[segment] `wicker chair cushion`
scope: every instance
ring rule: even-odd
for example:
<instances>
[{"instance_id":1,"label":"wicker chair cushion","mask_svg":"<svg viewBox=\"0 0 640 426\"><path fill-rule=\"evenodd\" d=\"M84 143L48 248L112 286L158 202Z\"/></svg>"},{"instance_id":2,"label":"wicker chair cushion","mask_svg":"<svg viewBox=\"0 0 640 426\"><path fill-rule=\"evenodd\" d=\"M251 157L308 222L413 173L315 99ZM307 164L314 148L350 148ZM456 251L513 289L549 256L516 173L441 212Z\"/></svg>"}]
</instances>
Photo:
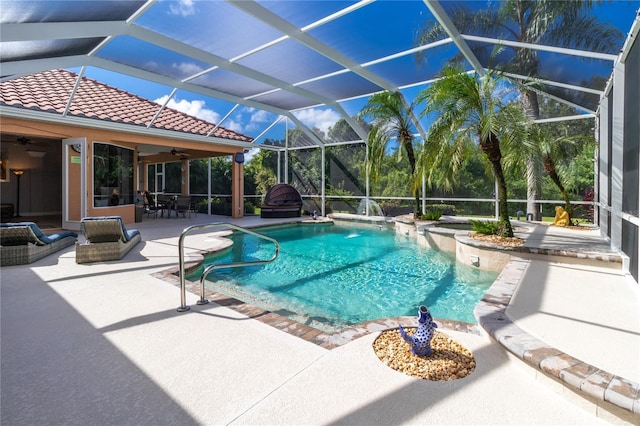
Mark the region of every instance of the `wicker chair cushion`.
<instances>
[{"instance_id":1,"label":"wicker chair cushion","mask_svg":"<svg viewBox=\"0 0 640 426\"><path fill-rule=\"evenodd\" d=\"M82 225L86 239L93 243L114 242L121 240L127 242L140 233L138 230L127 230L120 216L104 216L100 217L88 217L82 219Z\"/></svg>"},{"instance_id":2,"label":"wicker chair cushion","mask_svg":"<svg viewBox=\"0 0 640 426\"><path fill-rule=\"evenodd\" d=\"M9 246L26 245L30 243L41 246L51 244L69 236L77 237L76 233L69 231L63 231L52 234L46 234L33 222L20 222L16 223L4 223L0 224L0 245L5 246Z\"/></svg>"}]
</instances>

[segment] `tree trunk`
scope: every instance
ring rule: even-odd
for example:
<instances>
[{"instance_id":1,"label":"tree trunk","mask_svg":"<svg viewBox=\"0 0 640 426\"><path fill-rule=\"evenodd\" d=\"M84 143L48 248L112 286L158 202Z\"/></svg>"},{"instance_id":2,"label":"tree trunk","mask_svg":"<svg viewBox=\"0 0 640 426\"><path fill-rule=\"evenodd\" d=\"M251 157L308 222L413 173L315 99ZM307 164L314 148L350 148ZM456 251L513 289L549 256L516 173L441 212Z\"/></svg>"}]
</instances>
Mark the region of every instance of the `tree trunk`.
<instances>
[{"instance_id":1,"label":"tree trunk","mask_svg":"<svg viewBox=\"0 0 640 426\"><path fill-rule=\"evenodd\" d=\"M498 188L498 204L499 226L498 235L504 237L512 237L514 236L508 213L508 201L506 182L501 164L501 152L497 135L491 134L487 140L480 140L480 147L488 158L492 167Z\"/></svg>"},{"instance_id":2,"label":"tree trunk","mask_svg":"<svg viewBox=\"0 0 640 426\"><path fill-rule=\"evenodd\" d=\"M535 155L527 156L526 163L527 193L527 209L526 213L532 213L535 221L542 221L542 213L541 204L537 202L541 197L542 190L541 183L542 171L536 160ZM526 114L530 119L535 120L539 118L539 105L537 95L535 92L528 90L523 91L522 101Z\"/></svg>"},{"instance_id":3,"label":"tree trunk","mask_svg":"<svg viewBox=\"0 0 640 426\"><path fill-rule=\"evenodd\" d=\"M514 236L508 212L507 193L506 183L500 161L495 162L491 161L498 188L499 227L499 235L503 237L512 237Z\"/></svg>"},{"instance_id":4,"label":"tree trunk","mask_svg":"<svg viewBox=\"0 0 640 426\"><path fill-rule=\"evenodd\" d=\"M565 211L568 212L570 224L573 217L573 209L571 205L568 193L563 185L559 176L553 160L549 155L545 155L544 160L544 166L546 172L560 191L562 195L563 199L565 203Z\"/></svg>"},{"instance_id":5,"label":"tree trunk","mask_svg":"<svg viewBox=\"0 0 640 426\"><path fill-rule=\"evenodd\" d=\"M410 164L411 174L414 179L418 179L418 176L416 176L416 161L415 154L412 143L412 139L411 135L401 133L399 136L402 144L406 152L409 163ZM421 215L419 191L416 185L414 192L415 199L414 214L414 218L418 219Z\"/></svg>"}]
</instances>

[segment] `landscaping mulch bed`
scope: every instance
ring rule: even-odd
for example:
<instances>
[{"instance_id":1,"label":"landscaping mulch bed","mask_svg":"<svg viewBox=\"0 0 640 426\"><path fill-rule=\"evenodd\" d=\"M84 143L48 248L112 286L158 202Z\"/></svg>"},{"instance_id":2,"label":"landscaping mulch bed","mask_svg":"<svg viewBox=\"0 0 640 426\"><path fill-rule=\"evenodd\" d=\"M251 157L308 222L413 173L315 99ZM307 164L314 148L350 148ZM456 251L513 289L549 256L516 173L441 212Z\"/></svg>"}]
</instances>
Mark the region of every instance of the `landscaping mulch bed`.
<instances>
[{"instance_id":1,"label":"landscaping mulch bed","mask_svg":"<svg viewBox=\"0 0 640 426\"><path fill-rule=\"evenodd\" d=\"M503 246L516 247L520 246L524 244L524 240L520 238L516 237L501 237L497 235L490 235L480 234L473 232L469 232L469 237L477 240L495 244Z\"/></svg>"}]
</instances>

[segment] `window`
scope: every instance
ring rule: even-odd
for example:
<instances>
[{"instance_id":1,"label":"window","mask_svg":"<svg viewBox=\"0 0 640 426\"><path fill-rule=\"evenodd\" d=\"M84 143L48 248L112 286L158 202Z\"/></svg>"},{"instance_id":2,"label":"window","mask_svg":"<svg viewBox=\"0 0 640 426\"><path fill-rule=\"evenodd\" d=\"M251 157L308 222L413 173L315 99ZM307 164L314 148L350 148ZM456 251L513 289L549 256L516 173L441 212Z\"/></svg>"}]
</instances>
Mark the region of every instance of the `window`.
<instances>
[{"instance_id":1,"label":"window","mask_svg":"<svg viewBox=\"0 0 640 426\"><path fill-rule=\"evenodd\" d=\"M171 162L169 163L165 163L165 181L164 192L169 193L180 194L182 187L182 164L179 162Z\"/></svg>"},{"instance_id":2,"label":"window","mask_svg":"<svg viewBox=\"0 0 640 426\"><path fill-rule=\"evenodd\" d=\"M94 207L105 207L110 206L134 204L134 152L133 150L112 145L100 143L93 143L94 203Z\"/></svg>"},{"instance_id":3,"label":"window","mask_svg":"<svg viewBox=\"0 0 640 426\"><path fill-rule=\"evenodd\" d=\"M151 164L147 166L147 190L153 193L157 193L162 191L162 176L163 172L162 168L162 164Z\"/></svg>"}]
</instances>

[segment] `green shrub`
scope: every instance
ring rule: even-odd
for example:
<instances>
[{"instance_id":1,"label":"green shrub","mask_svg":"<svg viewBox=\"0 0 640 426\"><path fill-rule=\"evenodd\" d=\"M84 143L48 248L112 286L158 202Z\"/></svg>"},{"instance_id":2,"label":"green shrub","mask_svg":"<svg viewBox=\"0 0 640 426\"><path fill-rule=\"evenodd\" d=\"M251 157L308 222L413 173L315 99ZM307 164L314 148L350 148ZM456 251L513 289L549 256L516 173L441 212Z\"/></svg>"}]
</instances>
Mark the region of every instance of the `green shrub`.
<instances>
[{"instance_id":1,"label":"green shrub","mask_svg":"<svg viewBox=\"0 0 640 426\"><path fill-rule=\"evenodd\" d=\"M230 197L228 198L212 197L210 200L211 210L211 214L218 215L222 215L231 216L231 202Z\"/></svg>"},{"instance_id":2,"label":"green shrub","mask_svg":"<svg viewBox=\"0 0 640 426\"><path fill-rule=\"evenodd\" d=\"M422 220L436 221L440 219L442 215L442 211L438 209L427 209L425 213L419 218Z\"/></svg>"},{"instance_id":3,"label":"green shrub","mask_svg":"<svg viewBox=\"0 0 640 426\"><path fill-rule=\"evenodd\" d=\"M441 215L453 216L456 215L456 207L455 205L447 204L430 204L432 205L427 205L426 204L425 209L428 213L429 210L439 210L441 213Z\"/></svg>"},{"instance_id":4,"label":"green shrub","mask_svg":"<svg viewBox=\"0 0 640 426\"><path fill-rule=\"evenodd\" d=\"M497 235L499 231L499 224L496 222L482 221L474 220L470 220L472 227L473 231L479 234L490 235Z\"/></svg>"},{"instance_id":5,"label":"green shrub","mask_svg":"<svg viewBox=\"0 0 640 426\"><path fill-rule=\"evenodd\" d=\"M245 200L244 206L245 214L252 215L256 214L256 212L257 206L251 201Z\"/></svg>"}]
</instances>

